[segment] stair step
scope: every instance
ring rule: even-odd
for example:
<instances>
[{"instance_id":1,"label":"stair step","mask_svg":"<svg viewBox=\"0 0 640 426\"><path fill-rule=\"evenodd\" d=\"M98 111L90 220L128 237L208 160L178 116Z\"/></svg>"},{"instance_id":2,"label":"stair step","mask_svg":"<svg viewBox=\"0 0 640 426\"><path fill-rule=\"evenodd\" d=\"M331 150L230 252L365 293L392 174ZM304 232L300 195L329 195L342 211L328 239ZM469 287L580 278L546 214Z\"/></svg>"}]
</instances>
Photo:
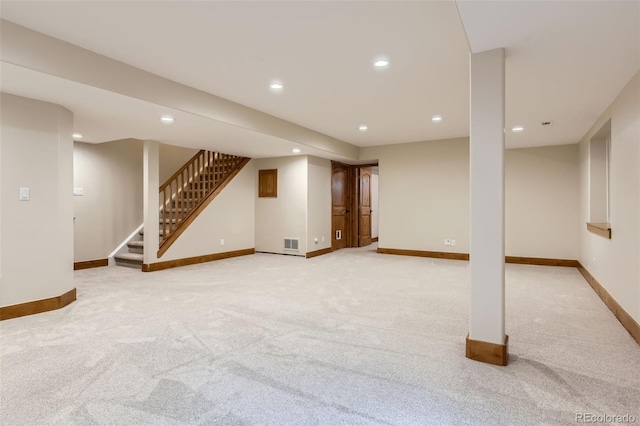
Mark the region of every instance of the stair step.
<instances>
[{"instance_id":1,"label":"stair step","mask_svg":"<svg viewBox=\"0 0 640 426\"><path fill-rule=\"evenodd\" d=\"M193 202L190 198L189 201L185 200L179 201L181 200L173 200L171 203L171 207L174 208L178 205L182 204L182 205L187 208L182 210L186 210L191 208L198 204L198 200L194 199L193 198Z\"/></svg>"},{"instance_id":2,"label":"stair step","mask_svg":"<svg viewBox=\"0 0 640 426\"><path fill-rule=\"evenodd\" d=\"M114 256L117 265L122 266L130 267L140 269L142 265L143 261L143 254L135 253L124 253L122 254L118 254Z\"/></svg>"},{"instance_id":3,"label":"stair step","mask_svg":"<svg viewBox=\"0 0 640 426\"><path fill-rule=\"evenodd\" d=\"M183 217L192 210L186 209L184 209L177 211L173 210L167 210L163 212L161 212L160 217L160 219L165 218L181 218Z\"/></svg>"},{"instance_id":4,"label":"stair step","mask_svg":"<svg viewBox=\"0 0 640 426\"><path fill-rule=\"evenodd\" d=\"M181 221L178 219L172 218L174 219L164 218L163 220L162 216L159 220L159 222L160 224L165 223L169 224L170 223L174 223L172 224L178 223Z\"/></svg>"},{"instance_id":5,"label":"stair step","mask_svg":"<svg viewBox=\"0 0 640 426\"><path fill-rule=\"evenodd\" d=\"M163 235L163 230L161 229L159 229L159 235L161 238L164 234ZM144 236L144 230L141 230L139 233L139 235ZM167 231L167 235L169 232L170 231Z\"/></svg>"},{"instance_id":6,"label":"stair step","mask_svg":"<svg viewBox=\"0 0 640 426\"><path fill-rule=\"evenodd\" d=\"M129 252L129 253L142 254L143 254L144 242L142 241L131 241L127 244Z\"/></svg>"}]
</instances>

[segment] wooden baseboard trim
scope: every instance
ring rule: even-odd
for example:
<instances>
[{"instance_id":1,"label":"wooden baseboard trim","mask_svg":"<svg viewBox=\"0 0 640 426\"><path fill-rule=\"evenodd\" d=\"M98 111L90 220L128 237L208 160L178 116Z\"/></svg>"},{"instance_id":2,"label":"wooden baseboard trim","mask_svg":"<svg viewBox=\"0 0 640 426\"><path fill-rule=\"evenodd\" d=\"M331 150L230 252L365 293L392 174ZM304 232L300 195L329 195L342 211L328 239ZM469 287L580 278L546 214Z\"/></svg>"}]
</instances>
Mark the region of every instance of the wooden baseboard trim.
<instances>
[{"instance_id":1,"label":"wooden baseboard trim","mask_svg":"<svg viewBox=\"0 0 640 426\"><path fill-rule=\"evenodd\" d=\"M527 257L511 256L506 256L505 261L506 263L519 264L549 266L578 267L579 263L577 260L562 259L542 258Z\"/></svg>"},{"instance_id":2,"label":"wooden baseboard trim","mask_svg":"<svg viewBox=\"0 0 640 426\"><path fill-rule=\"evenodd\" d=\"M76 300L76 289L74 288L59 296L8 306L0 307L0 321L24 316L36 314L59 309L64 307Z\"/></svg>"},{"instance_id":3,"label":"wooden baseboard trim","mask_svg":"<svg viewBox=\"0 0 640 426\"><path fill-rule=\"evenodd\" d=\"M79 270L91 268L101 267L108 266L108 259L99 259L95 260L75 262L74 263L74 270Z\"/></svg>"},{"instance_id":4,"label":"wooden baseboard trim","mask_svg":"<svg viewBox=\"0 0 640 426\"><path fill-rule=\"evenodd\" d=\"M377 253L399 255L412 256L425 257L445 259L458 260L469 260L469 254L465 253L459 253L437 252L432 251L410 250L401 249L383 248L378 248Z\"/></svg>"},{"instance_id":5,"label":"wooden baseboard trim","mask_svg":"<svg viewBox=\"0 0 640 426\"><path fill-rule=\"evenodd\" d=\"M193 257L160 262L149 264L142 264L142 272L152 272L172 268L219 260L235 257L246 255L250 255L255 253L255 248L248 249L232 251L212 254Z\"/></svg>"},{"instance_id":6,"label":"wooden baseboard trim","mask_svg":"<svg viewBox=\"0 0 640 426\"><path fill-rule=\"evenodd\" d=\"M459 253L441 252L414 250L383 248L378 248L377 253L400 255L425 257L458 260L469 260L470 257L468 253ZM572 267L578 267L579 263L578 260L545 258L524 257L516 256L505 256L505 263L534 265Z\"/></svg>"},{"instance_id":7,"label":"wooden baseboard trim","mask_svg":"<svg viewBox=\"0 0 640 426\"><path fill-rule=\"evenodd\" d=\"M578 262L578 270L600 298L616 317L623 326L636 341L640 345L640 325L611 295L590 273L583 265Z\"/></svg>"},{"instance_id":8,"label":"wooden baseboard trim","mask_svg":"<svg viewBox=\"0 0 640 426\"><path fill-rule=\"evenodd\" d=\"M505 335L504 344L498 344L470 339L467 333L466 342L466 357L473 360L500 366L506 366L508 363L508 335Z\"/></svg>"},{"instance_id":9,"label":"wooden baseboard trim","mask_svg":"<svg viewBox=\"0 0 640 426\"><path fill-rule=\"evenodd\" d=\"M379 241L379 237L374 237L370 240L373 242L377 242Z\"/></svg>"},{"instance_id":10,"label":"wooden baseboard trim","mask_svg":"<svg viewBox=\"0 0 640 426\"><path fill-rule=\"evenodd\" d=\"M333 252L333 248L329 247L328 248L307 252L305 256L307 259L319 256Z\"/></svg>"}]
</instances>

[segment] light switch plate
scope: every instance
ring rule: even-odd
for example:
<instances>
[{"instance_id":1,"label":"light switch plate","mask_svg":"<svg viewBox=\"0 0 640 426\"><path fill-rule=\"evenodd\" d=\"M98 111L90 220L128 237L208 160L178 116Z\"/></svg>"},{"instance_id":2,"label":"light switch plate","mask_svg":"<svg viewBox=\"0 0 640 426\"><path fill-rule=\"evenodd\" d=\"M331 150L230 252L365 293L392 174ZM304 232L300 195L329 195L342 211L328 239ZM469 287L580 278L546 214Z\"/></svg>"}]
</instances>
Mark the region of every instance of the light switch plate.
<instances>
[{"instance_id":1,"label":"light switch plate","mask_svg":"<svg viewBox=\"0 0 640 426\"><path fill-rule=\"evenodd\" d=\"M73 193L74 196L84 196L84 192L83 188L74 188Z\"/></svg>"},{"instance_id":2,"label":"light switch plate","mask_svg":"<svg viewBox=\"0 0 640 426\"><path fill-rule=\"evenodd\" d=\"M20 188L19 193L19 200L24 201L29 201L30 199L30 188Z\"/></svg>"}]
</instances>

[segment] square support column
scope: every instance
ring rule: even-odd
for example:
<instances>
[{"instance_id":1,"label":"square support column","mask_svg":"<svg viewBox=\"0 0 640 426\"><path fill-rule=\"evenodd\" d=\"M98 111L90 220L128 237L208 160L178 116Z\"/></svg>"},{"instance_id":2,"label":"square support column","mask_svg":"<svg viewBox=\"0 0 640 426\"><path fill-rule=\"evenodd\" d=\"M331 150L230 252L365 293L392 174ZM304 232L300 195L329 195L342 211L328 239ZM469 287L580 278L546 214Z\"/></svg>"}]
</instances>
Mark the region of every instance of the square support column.
<instances>
[{"instance_id":1,"label":"square support column","mask_svg":"<svg viewBox=\"0 0 640 426\"><path fill-rule=\"evenodd\" d=\"M504 48L470 54L470 231L471 305L469 331L466 343L466 356L472 359L498 365L506 365L508 360L508 338L505 333L505 294L504 211L505 87L505 57Z\"/></svg>"},{"instance_id":2,"label":"square support column","mask_svg":"<svg viewBox=\"0 0 640 426\"><path fill-rule=\"evenodd\" d=\"M144 253L143 264L149 264L157 262L157 253L159 246L159 143L151 140L145 140L143 147L143 197L144 203L143 207L144 221L144 243L143 241Z\"/></svg>"}]
</instances>

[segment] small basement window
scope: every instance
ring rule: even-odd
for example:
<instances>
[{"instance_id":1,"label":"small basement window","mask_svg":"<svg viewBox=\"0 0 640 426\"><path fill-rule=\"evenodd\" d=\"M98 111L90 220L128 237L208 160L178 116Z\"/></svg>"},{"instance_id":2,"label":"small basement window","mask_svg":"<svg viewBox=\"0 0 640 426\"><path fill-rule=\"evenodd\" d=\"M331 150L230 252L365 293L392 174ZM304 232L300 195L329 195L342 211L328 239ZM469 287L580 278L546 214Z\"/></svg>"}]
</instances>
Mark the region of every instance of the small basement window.
<instances>
[{"instance_id":1,"label":"small basement window","mask_svg":"<svg viewBox=\"0 0 640 426\"><path fill-rule=\"evenodd\" d=\"M589 152L589 221L587 224L587 229L592 232L607 238L611 238L610 210L609 195L609 178L610 156L611 134L611 119L590 139Z\"/></svg>"}]
</instances>

